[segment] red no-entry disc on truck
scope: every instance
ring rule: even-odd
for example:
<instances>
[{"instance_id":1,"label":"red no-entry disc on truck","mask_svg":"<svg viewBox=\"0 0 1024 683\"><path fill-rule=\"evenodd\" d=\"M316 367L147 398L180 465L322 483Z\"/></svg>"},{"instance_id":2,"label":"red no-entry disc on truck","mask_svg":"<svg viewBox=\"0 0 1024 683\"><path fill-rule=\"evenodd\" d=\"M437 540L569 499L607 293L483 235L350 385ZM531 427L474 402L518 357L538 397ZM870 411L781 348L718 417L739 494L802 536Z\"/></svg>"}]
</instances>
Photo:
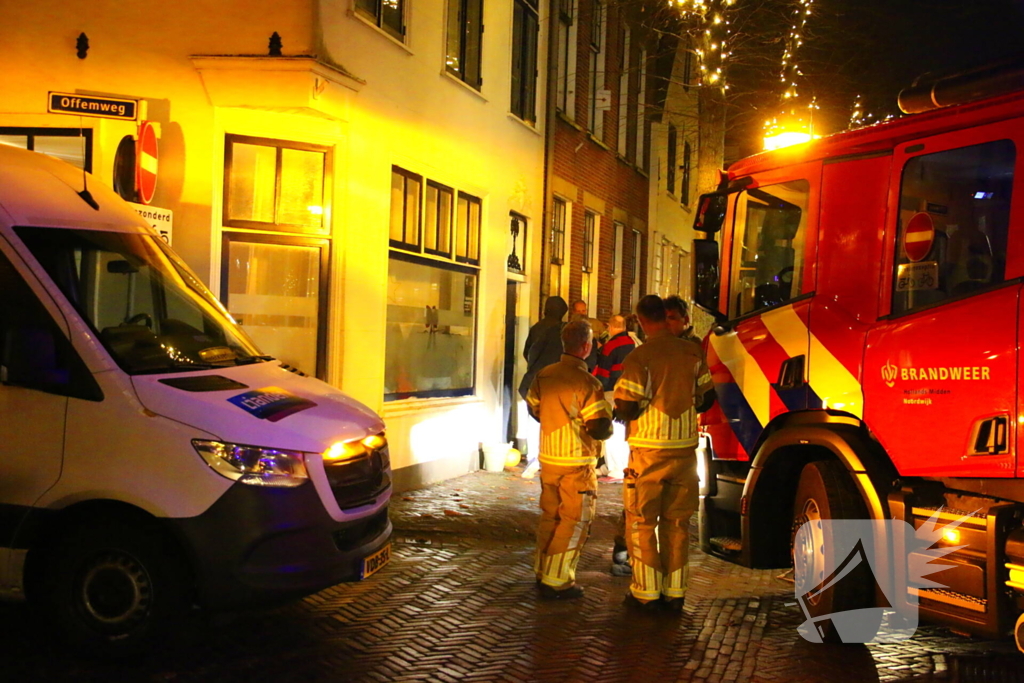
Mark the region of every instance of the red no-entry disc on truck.
<instances>
[{"instance_id":1,"label":"red no-entry disc on truck","mask_svg":"<svg viewBox=\"0 0 1024 683\"><path fill-rule=\"evenodd\" d=\"M919 262L930 253L935 238L934 226L931 216L924 212L919 212L912 217L908 223L904 233L903 246L908 259L912 262Z\"/></svg>"}]
</instances>

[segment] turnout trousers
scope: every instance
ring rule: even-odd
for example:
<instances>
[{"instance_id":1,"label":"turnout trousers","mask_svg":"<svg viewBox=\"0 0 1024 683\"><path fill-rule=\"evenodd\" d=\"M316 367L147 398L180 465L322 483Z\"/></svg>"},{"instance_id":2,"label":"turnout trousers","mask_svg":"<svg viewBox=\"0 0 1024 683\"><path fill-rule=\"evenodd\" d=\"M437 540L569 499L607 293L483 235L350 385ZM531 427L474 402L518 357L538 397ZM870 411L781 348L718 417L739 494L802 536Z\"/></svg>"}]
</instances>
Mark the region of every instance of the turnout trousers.
<instances>
[{"instance_id":1,"label":"turnout trousers","mask_svg":"<svg viewBox=\"0 0 1024 683\"><path fill-rule=\"evenodd\" d=\"M640 601L652 601L663 595L667 599L683 597L686 593L689 534L689 520L698 507L699 488L694 447L679 449L657 449L632 447L624 484L625 534L632 572L631 594Z\"/></svg>"},{"instance_id":2,"label":"turnout trousers","mask_svg":"<svg viewBox=\"0 0 1024 683\"><path fill-rule=\"evenodd\" d=\"M587 539L596 508L597 476L593 466L558 466L542 462L540 472L542 489L540 499L541 516L537 528L537 547L534 566L536 575L541 582L558 590L566 589L574 585L576 569L584 543Z\"/></svg>"}]
</instances>

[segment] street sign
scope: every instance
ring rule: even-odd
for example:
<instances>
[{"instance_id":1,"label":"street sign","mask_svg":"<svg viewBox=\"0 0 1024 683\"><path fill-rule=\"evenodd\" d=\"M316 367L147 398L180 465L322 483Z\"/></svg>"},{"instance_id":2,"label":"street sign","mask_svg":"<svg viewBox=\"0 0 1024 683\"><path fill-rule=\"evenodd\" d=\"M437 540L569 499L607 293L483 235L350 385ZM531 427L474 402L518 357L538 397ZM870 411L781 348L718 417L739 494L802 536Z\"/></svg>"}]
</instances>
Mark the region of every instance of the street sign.
<instances>
[{"instance_id":1,"label":"street sign","mask_svg":"<svg viewBox=\"0 0 1024 683\"><path fill-rule=\"evenodd\" d=\"M134 100L78 95L70 93L51 92L48 95L48 112L55 113L125 120L137 120L138 102Z\"/></svg>"},{"instance_id":2,"label":"street sign","mask_svg":"<svg viewBox=\"0 0 1024 683\"><path fill-rule=\"evenodd\" d=\"M932 218L928 213L920 212L912 217L908 223L904 235L903 242L904 250L909 261L916 262L921 261L931 250L935 236Z\"/></svg>"},{"instance_id":3,"label":"street sign","mask_svg":"<svg viewBox=\"0 0 1024 683\"><path fill-rule=\"evenodd\" d=\"M139 201L144 204L148 204L152 201L157 181L158 149L156 133L153 123L145 120L140 126L137 144L136 163L136 186Z\"/></svg>"},{"instance_id":4,"label":"street sign","mask_svg":"<svg viewBox=\"0 0 1024 683\"><path fill-rule=\"evenodd\" d=\"M173 214L171 210L132 202L128 202L131 207L159 233L162 239L170 246L172 242Z\"/></svg>"}]
</instances>

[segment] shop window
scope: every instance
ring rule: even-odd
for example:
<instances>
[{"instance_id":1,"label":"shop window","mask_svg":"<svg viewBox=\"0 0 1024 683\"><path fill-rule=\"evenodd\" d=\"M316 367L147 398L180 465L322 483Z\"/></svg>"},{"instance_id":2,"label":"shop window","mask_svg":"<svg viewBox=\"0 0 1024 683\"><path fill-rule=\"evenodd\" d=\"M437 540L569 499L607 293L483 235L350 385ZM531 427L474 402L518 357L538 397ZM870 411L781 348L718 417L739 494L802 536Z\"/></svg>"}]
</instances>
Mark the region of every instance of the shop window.
<instances>
[{"instance_id":1,"label":"shop window","mask_svg":"<svg viewBox=\"0 0 1024 683\"><path fill-rule=\"evenodd\" d=\"M800 295L806 230L809 184L805 179L744 191L738 198L736 224L741 227L734 236L730 315L734 318L759 310L782 304Z\"/></svg>"},{"instance_id":2,"label":"shop window","mask_svg":"<svg viewBox=\"0 0 1024 683\"><path fill-rule=\"evenodd\" d=\"M241 233L225 231L223 235L222 297L231 315L262 351L301 371L324 378L326 369L325 357L329 242L324 239Z\"/></svg>"},{"instance_id":3,"label":"shop window","mask_svg":"<svg viewBox=\"0 0 1024 683\"><path fill-rule=\"evenodd\" d=\"M0 144L5 144L50 155L88 172L92 172L93 130L88 128L46 128L0 127Z\"/></svg>"},{"instance_id":4,"label":"shop window","mask_svg":"<svg viewBox=\"0 0 1024 683\"><path fill-rule=\"evenodd\" d=\"M321 234L328 232L326 178L330 154L328 148L300 143L227 135L226 146L223 224L227 226L290 232Z\"/></svg>"},{"instance_id":5,"label":"shop window","mask_svg":"<svg viewBox=\"0 0 1024 683\"><path fill-rule=\"evenodd\" d=\"M405 29L404 18L405 0L356 0L356 10L359 15L364 17L400 41L404 41Z\"/></svg>"},{"instance_id":6,"label":"shop window","mask_svg":"<svg viewBox=\"0 0 1024 683\"><path fill-rule=\"evenodd\" d=\"M1008 139L914 157L907 162L902 173L893 290L892 313L899 314L950 299L964 297L1004 281L1011 198L1014 177L1015 145Z\"/></svg>"},{"instance_id":7,"label":"shop window","mask_svg":"<svg viewBox=\"0 0 1024 683\"><path fill-rule=\"evenodd\" d=\"M474 389L477 271L469 267L429 260L393 251L389 260L385 376L385 400L473 395Z\"/></svg>"},{"instance_id":8,"label":"shop window","mask_svg":"<svg viewBox=\"0 0 1024 683\"><path fill-rule=\"evenodd\" d=\"M483 0L449 0L448 9L447 44L446 67L448 72L474 88L479 89L482 84L481 70L483 23Z\"/></svg>"},{"instance_id":9,"label":"shop window","mask_svg":"<svg viewBox=\"0 0 1024 683\"><path fill-rule=\"evenodd\" d=\"M532 124L536 122L536 96L538 37L538 0L515 0L513 12L513 39L511 79L511 112L522 120Z\"/></svg>"}]
</instances>

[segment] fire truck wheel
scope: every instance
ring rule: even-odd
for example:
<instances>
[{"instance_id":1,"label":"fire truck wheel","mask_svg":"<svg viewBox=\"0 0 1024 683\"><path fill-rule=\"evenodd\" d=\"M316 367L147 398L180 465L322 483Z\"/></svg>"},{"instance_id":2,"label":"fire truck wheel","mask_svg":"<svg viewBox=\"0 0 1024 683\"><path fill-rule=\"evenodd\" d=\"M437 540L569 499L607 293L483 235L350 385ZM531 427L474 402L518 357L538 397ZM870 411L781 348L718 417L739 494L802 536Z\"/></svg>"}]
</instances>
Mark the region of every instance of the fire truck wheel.
<instances>
[{"instance_id":1,"label":"fire truck wheel","mask_svg":"<svg viewBox=\"0 0 1024 683\"><path fill-rule=\"evenodd\" d=\"M866 509L844 466L839 461L827 460L808 463L801 472L795 498L791 542L792 557L797 577L807 577L805 590L816 587L826 579L826 572L838 568L845 558L836 556L837 550L829 525L821 522L830 520L866 519ZM839 643L843 642L833 620L824 617L854 610L861 610L873 606L873 577L869 565L861 563L839 581L812 597L807 597L803 602L823 642ZM858 643L870 640L881 624L882 610L866 610L857 614L857 619L861 621L877 619L872 632ZM809 524L808 530L797 538L797 531L805 524Z\"/></svg>"},{"instance_id":2,"label":"fire truck wheel","mask_svg":"<svg viewBox=\"0 0 1024 683\"><path fill-rule=\"evenodd\" d=\"M63 535L50 547L42 580L42 607L47 612L48 620L71 645L89 656L112 657L126 655L156 641L188 606L182 563L160 530L103 518L95 523L76 527Z\"/></svg>"}]
</instances>

